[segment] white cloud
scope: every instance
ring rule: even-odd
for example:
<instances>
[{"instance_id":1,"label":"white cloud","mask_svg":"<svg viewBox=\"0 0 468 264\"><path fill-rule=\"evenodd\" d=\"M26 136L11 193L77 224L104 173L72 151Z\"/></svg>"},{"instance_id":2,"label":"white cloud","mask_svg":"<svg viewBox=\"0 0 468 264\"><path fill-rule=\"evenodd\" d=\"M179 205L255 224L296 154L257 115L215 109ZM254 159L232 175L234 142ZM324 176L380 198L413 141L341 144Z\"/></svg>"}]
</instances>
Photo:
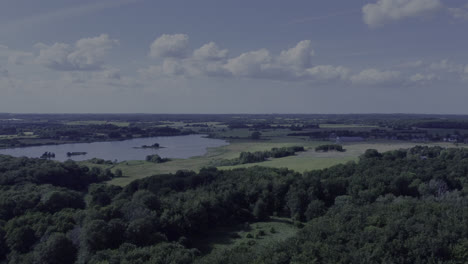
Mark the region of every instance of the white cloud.
<instances>
[{"instance_id":1,"label":"white cloud","mask_svg":"<svg viewBox=\"0 0 468 264\"><path fill-rule=\"evenodd\" d=\"M9 73L8 70L5 69L0 66L0 78L7 78L9 77Z\"/></svg>"},{"instance_id":2,"label":"white cloud","mask_svg":"<svg viewBox=\"0 0 468 264\"><path fill-rule=\"evenodd\" d=\"M462 7L458 8L448 8L449 13L456 19L467 20L468 20L468 4L467 4Z\"/></svg>"},{"instance_id":3,"label":"white cloud","mask_svg":"<svg viewBox=\"0 0 468 264\"><path fill-rule=\"evenodd\" d=\"M410 81L415 82L423 82L432 81L436 79L436 75L434 74L424 74L418 73L411 76L409 77Z\"/></svg>"},{"instance_id":4,"label":"white cloud","mask_svg":"<svg viewBox=\"0 0 468 264\"><path fill-rule=\"evenodd\" d=\"M378 0L377 2L365 5L362 9L364 22L371 27L377 27L392 22L404 19L427 15L435 12L442 8L441 0Z\"/></svg>"},{"instance_id":5,"label":"white cloud","mask_svg":"<svg viewBox=\"0 0 468 264\"><path fill-rule=\"evenodd\" d=\"M221 50L217 45L217 44L213 42L209 42L193 52L193 56L195 59L206 60L210 60L214 61L218 60L222 60L226 58L229 50L225 49Z\"/></svg>"},{"instance_id":6,"label":"white cloud","mask_svg":"<svg viewBox=\"0 0 468 264\"><path fill-rule=\"evenodd\" d=\"M249 51L232 58L227 57L228 49L221 49L213 42L209 42L193 52L191 56L180 56L188 53L188 36L184 35L163 35L154 42L149 53L156 57L163 57L164 59L161 65L154 65L144 69L140 69L139 73L146 78L150 78L154 76L166 75L192 77L200 76L245 78L277 80L282 81L315 81L348 80L349 71L347 68L339 66L337 67L329 65L312 65L311 59L314 54L310 40L303 40L298 43L292 48L284 50L277 55L273 55L266 49L261 49L254 51Z\"/></svg>"},{"instance_id":7,"label":"white cloud","mask_svg":"<svg viewBox=\"0 0 468 264\"><path fill-rule=\"evenodd\" d=\"M335 67L336 66L326 65L322 65L320 66L316 66L312 68L307 69L306 71L308 74L316 79L321 80L334 80L336 79L347 80L349 76L349 69L346 68L341 66Z\"/></svg>"},{"instance_id":8,"label":"white cloud","mask_svg":"<svg viewBox=\"0 0 468 264\"><path fill-rule=\"evenodd\" d=\"M63 72L58 82L64 87L68 87L68 84L80 85L80 87L88 89L113 90L119 89L121 87L133 88L141 84L133 78L122 75L119 69L115 68L106 68L100 71L71 71Z\"/></svg>"},{"instance_id":9,"label":"white cloud","mask_svg":"<svg viewBox=\"0 0 468 264\"><path fill-rule=\"evenodd\" d=\"M164 74L173 75L181 75L185 73L185 68L183 63L177 60L173 59L165 59L163 63L162 68Z\"/></svg>"},{"instance_id":10,"label":"white cloud","mask_svg":"<svg viewBox=\"0 0 468 264\"><path fill-rule=\"evenodd\" d=\"M464 81L468 81L468 65L466 65L464 71L462 75L462 80Z\"/></svg>"},{"instance_id":11,"label":"white cloud","mask_svg":"<svg viewBox=\"0 0 468 264\"><path fill-rule=\"evenodd\" d=\"M244 53L237 57L228 60L227 65L226 63L225 68L235 76L244 77L253 77L262 76L265 68L272 62L272 58L268 50L264 49Z\"/></svg>"},{"instance_id":12,"label":"white cloud","mask_svg":"<svg viewBox=\"0 0 468 264\"><path fill-rule=\"evenodd\" d=\"M110 39L108 35L104 34L91 38L84 38L77 41L74 46L63 43L56 43L50 46L40 43L35 45L40 49L37 59L37 62L51 69L61 71L88 71L101 70L104 63L104 58L112 47L119 43L117 40Z\"/></svg>"},{"instance_id":13,"label":"white cloud","mask_svg":"<svg viewBox=\"0 0 468 264\"><path fill-rule=\"evenodd\" d=\"M121 73L119 69L113 68L109 68L111 69L106 69L100 73L103 77L107 79L119 80L123 79L121 77Z\"/></svg>"},{"instance_id":14,"label":"white cloud","mask_svg":"<svg viewBox=\"0 0 468 264\"><path fill-rule=\"evenodd\" d=\"M314 54L314 50L312 49L310 40L305 40L299 42L296 46L290 49L282 51L279 55L275 56L265 49L261 49L256 51L245 52L237 57L229 59L223 67L225 69L233 76L247 78L257 78L277 80L296 80L309 79L314 76L305 70L311 65L311 58Z\"/></svg>"},{"instance_id":15,"label":"white cloud","mask_svg":"<svg viewBox=\"0 0 468 264\"><path fill-rule=\"evenodd\" d=\"M172 35L164 34L158 38L151 44L150 49L150 54L149 52L150 57L175 58L183 58L187 56L189 50L188 41L189 39L187 35L183 34L176 34Z\"/></svg>"},{"instance_id":16,"label":"white cloud","mask_svg":"<svg viewBox=\"0 0 468 264\"><path fill-rule=\"evenodd\" d=\"M429 67L430 69L435 70L441 70L453 73L459 73L463 72L464 68L464 65L459 64L455 63L452 62L447 59L444 59L439 62L431 63Z\"/></svg>"},{"instance_id":17,"label":"white cloud","mask_svg":"<svg viewBox=\"0 0 468 264\"><path fill-rule=\"evenodd\" d=\"M147 79L153 79L153 78L161 75L162 74L163 74L162 66L158 65L152 65L150 66L145 68L141 68L137 70L138 74L144 78Z\"/></svg>"},{"instance_id":18,"label":"white cloud","mask_svg":"<svg viewBox=\"0 0 468 264\"><path fill-rule=\"evenodd\" d=\"M382 71L375 69L367 69L362 71L358 74L352 76L351 79L352 83L356 84L365 85L382 85L395 83L401 80L400 76L400 72L396 71Z\"/></svg>"},{"instance_id":19,"label":"white cloud","mask_svg":"<svg viewBox=\"0 0 468 264\"><path fill-rule=\"evenodd\" d=\"M311 64L311 59L314 54L314 51L311 44L311 40L303 40L298 43L295 47L281 52L279 58L279 62L283 64L296 66L300 68L308 68Z\"/></svg>"},{"instance_id":20,"label":"white cloud","mask_svg":"<svg viewBox=\"0 0 468 264\"><path fill-rule=\"evenodd\" d=\"M17 50L13 50L6 46L2 45L0 45L0 57L6 57L9 64L20 65L27 64L33 61L34 57L34 54L30 52L19 51Z\"/></svg>"}]
</instances>

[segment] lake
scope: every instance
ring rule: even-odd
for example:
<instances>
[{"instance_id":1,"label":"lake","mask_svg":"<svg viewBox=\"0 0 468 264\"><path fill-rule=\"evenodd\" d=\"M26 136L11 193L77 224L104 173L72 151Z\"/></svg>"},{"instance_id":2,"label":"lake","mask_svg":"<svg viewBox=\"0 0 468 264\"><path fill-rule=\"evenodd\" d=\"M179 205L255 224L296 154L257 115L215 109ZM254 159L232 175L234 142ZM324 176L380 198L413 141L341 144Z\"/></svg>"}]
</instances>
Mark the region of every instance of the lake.
<instances>
[{"instance_id":1,"label":"lake","mask_svg":"<svg viewBox=\"0 0 468 264\"><path fill-rule=\"evenodd\" d=\"M204 135L195 134L197 135L175 136L142 138L120 141L66 144L26 147L22 148L0 149L0 154L9 155L18 157L23 156L37 158L41 156L44 152L50 152L55 153L55 158L52 160L63 161L70 159L77 161L87 160L93 158L99 158L114 161L116 158L118 161L139 160L144 160L147 155L157 154L165 158L181 158L183 159L203 155L207 152L207 148L224 146L230 144L226 141L217 139L208 138ZM145 149L137 148L145 145L149 146L155 143L157 143L162 147L158 149L147 148ZM87 154L68 157L66 152L87 152Z\"/></svg>"}]
</instances>

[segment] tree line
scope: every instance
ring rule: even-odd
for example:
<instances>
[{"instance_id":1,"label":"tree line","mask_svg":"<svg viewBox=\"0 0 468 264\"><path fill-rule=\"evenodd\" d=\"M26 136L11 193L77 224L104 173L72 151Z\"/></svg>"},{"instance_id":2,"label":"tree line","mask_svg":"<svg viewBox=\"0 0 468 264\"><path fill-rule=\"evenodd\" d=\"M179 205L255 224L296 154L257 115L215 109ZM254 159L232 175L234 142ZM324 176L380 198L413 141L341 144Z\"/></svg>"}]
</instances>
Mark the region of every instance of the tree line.
<instances>
[{"instance_id":1,"label":"tree line","mask_svg":"<svg viewBox=\"0 0 468 264\"><path fill-rule=\"evenodd\" d=\"M269 158L280 158L294 155L298 152L306 151L303 146L292 146L290 147L272 148L271 150L267 151L245 152L241 152L238 158L232 159L225 159L220 161L216 161L216 166L231 166L243 164L263 162Z\"/></svg>"}]
</instances>

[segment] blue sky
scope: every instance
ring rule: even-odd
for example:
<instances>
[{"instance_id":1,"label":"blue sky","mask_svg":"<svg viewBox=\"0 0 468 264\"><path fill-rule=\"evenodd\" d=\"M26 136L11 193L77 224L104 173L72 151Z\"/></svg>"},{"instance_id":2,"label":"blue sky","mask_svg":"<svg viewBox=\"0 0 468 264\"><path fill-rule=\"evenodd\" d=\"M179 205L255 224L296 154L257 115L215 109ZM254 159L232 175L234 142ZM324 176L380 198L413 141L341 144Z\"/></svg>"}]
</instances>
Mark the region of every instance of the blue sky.
<instances>
[{"instance_id":1,"label":"blue sky","mask_svg":"<svg viewBox=\"0 0 468 264\"><path fill-rule=\"evenodd\" d=\"M199 113L449 113L466 114L468 110L468 0L433 0L281 1L277 0L259 1L175 1L123 0L78 1L62 0L3 0L0 4L0 112L39 112L43 113L70 112L88 113L92 112Z\"/></svg>"}]
</instances>

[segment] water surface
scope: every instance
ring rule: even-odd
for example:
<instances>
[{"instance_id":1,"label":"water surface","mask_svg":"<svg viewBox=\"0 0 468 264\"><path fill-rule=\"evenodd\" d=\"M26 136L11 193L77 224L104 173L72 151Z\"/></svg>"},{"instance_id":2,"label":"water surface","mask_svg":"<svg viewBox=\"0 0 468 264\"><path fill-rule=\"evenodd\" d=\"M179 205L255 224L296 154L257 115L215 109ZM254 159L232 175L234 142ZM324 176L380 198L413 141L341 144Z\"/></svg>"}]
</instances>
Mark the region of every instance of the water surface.
<instances>
[{"instance_id":1,"label":"water surface","mask_svg":"<svg viewBox=\"0 0 468 264\"><path fill-rule=\"evenodd\" d=\"M162 137L140 138L121 141L66 144L28 147L8 149L0 149L0 154L10 155L18 157L23 156L37 158L41 156L44 152L50 152L55 153L55 160L62 161L69 159L80 161L95 158L100 158L113 161L117 159L118 161L133 160L144 160L147 155L156 154L166 158L187 158L204 155L208 148L224 146L229 144L227 141L216 139L207 138L203 135L196 135L176 136ZM145 145L152 145L157 142L163 148L155 149L147 149L137 148ZM67 157L66 152L87 152L87 155L82 155Z\"/></svg>"}]
</instances>

